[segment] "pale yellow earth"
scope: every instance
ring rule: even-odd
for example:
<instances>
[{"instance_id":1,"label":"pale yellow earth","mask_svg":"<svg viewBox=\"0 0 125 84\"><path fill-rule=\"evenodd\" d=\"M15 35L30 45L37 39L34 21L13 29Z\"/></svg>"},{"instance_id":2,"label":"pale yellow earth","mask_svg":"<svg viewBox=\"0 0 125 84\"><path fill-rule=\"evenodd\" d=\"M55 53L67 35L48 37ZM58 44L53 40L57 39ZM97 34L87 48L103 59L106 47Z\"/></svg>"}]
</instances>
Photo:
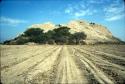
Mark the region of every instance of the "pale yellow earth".
<instances>
[{"instance_id":1,"label":"pale yellow earth","mask_svg":"<svg viewBox=\"0 0 125 84\"><path fill-rule=\"evenodd\" d=\"M125 45L2 45L0 46L1 56L1 82L4 84L125 84Z\"/></svg>"}]
</instances>

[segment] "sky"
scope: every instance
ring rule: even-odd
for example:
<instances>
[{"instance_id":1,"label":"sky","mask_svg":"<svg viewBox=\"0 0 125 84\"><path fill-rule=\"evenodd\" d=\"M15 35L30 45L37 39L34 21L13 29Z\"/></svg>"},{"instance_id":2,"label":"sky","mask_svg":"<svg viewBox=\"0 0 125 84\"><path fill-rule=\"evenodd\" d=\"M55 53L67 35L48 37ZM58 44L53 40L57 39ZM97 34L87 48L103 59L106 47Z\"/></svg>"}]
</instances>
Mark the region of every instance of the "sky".
<instances>
[{"instance_id":1,"label":"sky","mask_svg":"<svg viewBox=\"0 0 125 84\"><path fill-rule=\"evenodd\" d=\"M6 40L12 39L14 38L23 32L30 26L33 24L45 23L46 22L51 22L55 24L64 24L72 20L76 20L78 19L96 23L101 24L105 26L111 31L113 35L119 38L124 41L125 41L125 13L124 15L125 9L125 4L123 0L2 0L0 3L0 42L2 42Z\"/></svg>"}]
</instances>

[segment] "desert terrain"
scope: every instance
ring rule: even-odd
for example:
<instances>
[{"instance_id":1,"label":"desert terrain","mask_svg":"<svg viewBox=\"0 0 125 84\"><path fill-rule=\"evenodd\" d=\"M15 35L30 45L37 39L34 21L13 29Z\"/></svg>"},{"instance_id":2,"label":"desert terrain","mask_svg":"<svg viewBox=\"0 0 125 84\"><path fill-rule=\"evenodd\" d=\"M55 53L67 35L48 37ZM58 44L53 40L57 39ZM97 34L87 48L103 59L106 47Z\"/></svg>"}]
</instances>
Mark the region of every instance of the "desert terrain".
<instances>
[{"instance_id":1,"label":"desert terrain","mask_svg":"<svg viewBox=\"0 0 125 84\"><path fill-rule=\"evenodd\" d=\"M4 84L124 84L125 82L125 45L108 45L105 44L101 45L2 45L0 46L1 56L1 82Z\"/></svg>"}]
</instances>

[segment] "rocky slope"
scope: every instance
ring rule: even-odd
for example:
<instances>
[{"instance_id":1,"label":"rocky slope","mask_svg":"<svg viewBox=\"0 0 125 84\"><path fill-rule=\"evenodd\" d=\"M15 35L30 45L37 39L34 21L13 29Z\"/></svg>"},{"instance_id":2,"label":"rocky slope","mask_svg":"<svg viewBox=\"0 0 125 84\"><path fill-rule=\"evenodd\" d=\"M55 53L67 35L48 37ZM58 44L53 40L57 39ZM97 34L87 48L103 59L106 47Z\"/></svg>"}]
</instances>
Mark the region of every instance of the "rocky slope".
<instances>
[{"instance_id":1,"label":"rocky slope","mask_svg":"<svg viewBox=\"0 0 125 84\"><path fill-rule=\"evenodd\" d=\"M68 23L63 25L64 26L66 26L70 28L70 32L72 33L79 32L84 32L87 36L88 37L84 40L86 44L92 44L106 42L114 42L112 43L120 41L116 38L114 38L114 37L110 31L104 26L100 25L101 24L90 23L86 21L80 20L73 20ZM30 26L29 28L40 28L44 30L46 32L49 30L53 30L53 29L58 27L58 26L50 22L46 22L48 23L39 24L35 24Z\"/></svg>"}]
</instances>

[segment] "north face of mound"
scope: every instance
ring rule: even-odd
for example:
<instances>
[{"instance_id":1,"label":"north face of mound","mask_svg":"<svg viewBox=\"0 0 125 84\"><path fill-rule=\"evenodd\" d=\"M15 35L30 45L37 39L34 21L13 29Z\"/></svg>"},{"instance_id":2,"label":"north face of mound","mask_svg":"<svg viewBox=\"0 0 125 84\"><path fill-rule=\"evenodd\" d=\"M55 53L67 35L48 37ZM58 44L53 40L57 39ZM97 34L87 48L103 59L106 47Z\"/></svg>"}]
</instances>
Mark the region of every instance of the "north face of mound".
<instances>
[{"instance_id":1,"label":"north face of mound","mask_svg":"<svg viewBox=\"0 0 125 84\"><path fill-rule=\"evenodd\" d=\"M67 25L70 29L71 27L71 31L72 33L77 32L84 32L87 36L86 41L85 39L86 43L90 44L89 43L104 42L117 42L117 40L113 38L113 36L111 32L105 27L99 24L86 22L87 21L77 20L73 20L75 21L70 21Z\"/></svg>"},{"instance_id":2,"label":"north face of mound","mask_svg":"<svg viewBox=\"0 0 125 84\"><path fill-rule=\"evenodd\" d=\"M114 37L112 34L106 27L99 24L87 22L88 21L78 20L73 20L68 23L60 26L66 26L70 28L70 32L72 33L79 32L84 32L87 36L88 37L84 40L86 44L93 44L103 42L118 42L119 40L115 38ZM40 28L44 30L46 32L50 30L53 30L54 28L58 28L58 26L50 22L46 22L48 23L40 24L35 24L29 27L32 28Z\"/></svg>"}]
</instances>

